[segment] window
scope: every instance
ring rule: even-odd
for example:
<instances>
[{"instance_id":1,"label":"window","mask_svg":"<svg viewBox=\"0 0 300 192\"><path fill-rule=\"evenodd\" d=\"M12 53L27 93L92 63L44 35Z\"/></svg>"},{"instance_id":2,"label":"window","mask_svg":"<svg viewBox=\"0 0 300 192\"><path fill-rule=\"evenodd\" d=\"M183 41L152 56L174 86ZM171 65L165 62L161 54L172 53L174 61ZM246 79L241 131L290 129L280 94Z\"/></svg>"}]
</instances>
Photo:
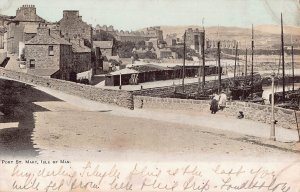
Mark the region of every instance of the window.
<instances>
[{"instance_id":1,"label":"window","mask_svg":"<svg viewBox=\"0 0 300 192\"><path fill-rule=\"evenodd\" d=\"M30 68L35 68L35 59L30 59L30 63L28 64L30 64Z\"/></svg>"},{"instance_id":2,"label":"window","mask_svg":"<svg viewBox=\"0 0 300 192\"><path fill-rule=\"evenodd\" d=\"M54 55L54 51L53 46L49 46L48 51L49 56L53 56Z\"/></svg>"}]
</instances>

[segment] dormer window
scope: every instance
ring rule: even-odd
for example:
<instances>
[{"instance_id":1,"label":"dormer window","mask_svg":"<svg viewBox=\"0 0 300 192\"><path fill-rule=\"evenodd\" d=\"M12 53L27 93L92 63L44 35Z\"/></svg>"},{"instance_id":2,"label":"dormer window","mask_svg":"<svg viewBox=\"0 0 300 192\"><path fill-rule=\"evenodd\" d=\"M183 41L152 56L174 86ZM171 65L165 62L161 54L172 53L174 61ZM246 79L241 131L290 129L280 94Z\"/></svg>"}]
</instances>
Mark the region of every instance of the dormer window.
<instances>
[{"instance_id":1,"label":"dormer window","mask_svg":"<svg viewBox=\"0 0 300 192\"><path fill-rule=\"evenodd\" d=\"M48 55L50 56L54 56L54 50L53 46L49 46L48 49Z\"/></svg>"}]
</instances>

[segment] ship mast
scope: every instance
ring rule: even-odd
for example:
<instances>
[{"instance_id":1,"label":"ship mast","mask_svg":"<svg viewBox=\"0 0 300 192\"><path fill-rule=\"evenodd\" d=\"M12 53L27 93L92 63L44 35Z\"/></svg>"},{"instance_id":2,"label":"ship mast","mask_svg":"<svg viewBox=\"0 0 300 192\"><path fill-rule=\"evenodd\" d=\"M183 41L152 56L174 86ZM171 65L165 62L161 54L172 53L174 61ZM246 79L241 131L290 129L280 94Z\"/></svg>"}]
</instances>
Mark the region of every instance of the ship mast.
<instances>
[{"instance_id":1,"label":"ship mast","mask_svg":"<svg viewBox=\"0 0 300 192\"><path fill-rule=\"evenodd\" d=\"M182 76L182 80L183 94L185 91L185 87L184 83L185 75L185 61L186 57L185 59L186 55L186 31L184 34L184 42L183 57L183 69Z\"/></svg>"},{"instance_id":2,"label":"ship mast","mask_svg":"<svg viewBox=\"0 0 300 192\"><path fill-rule=\"evenodd\" d=\"M204 93L205 81L205 34L204 23L203 26L203 31L202 46L202 69L203 73L202 76L203 74L202 79L202 90Z\"/></svg>"},{"instance_id":3,"label":"ship mast","mask_svg":"<svg viewBox=\"0 0 300 192\"><path fill-rule=\"evenodd\" d=\"M253 92L254 90L253 79L254 81L253 76L253 63L254 47L254 36L253 23L252 26L252 32L251 47L251 55L252 53L251 58L252 58L251 61L251 99L253 99Z\"/></svg>"},{"instance_id":4,"label":"ship mast","mask_svg":"<svg viewBox=\"0 0 300 192\"><path fill-rule=\"evenodd\" d=\"M284 64L285 66L284 55L284 44L283 29L283 23L282 12L281 14L281 46L282 62L282 79L283 87L282 98L284 103L285 99L285 68Z\"/></svg>"},{"instance_id":5,"label":"ship mast","mask_svg":"<svg viewBox=\"0 0 300 192\"><path fill-rule=\"evenodd\" d=\"M294 90L294 85L295 81L294 77L295 79L294 72L294 51L293 44L291 48L292 54L292 82L293 80L292 88L293 92Z\"/></svg>"},{"instance_id":6,"label":"ship mast","mask_svg":"<svg viewBox=\"0 0 300 192\"><path fill-rule=\"evenodd\" d=\"M219 83L218 84L218 94L220 94L221 90L221 85L222 87L221 80L221 64L220 59L221 55L220 50L220 41L218 41L217 48L218 46L218 51L217 49L218 55L218 77L219 75L218 79Z\"/></svg>"},{"instance_id":7,"label":"ship mast","mask_svg":"<svg viewBox=\"0 0 300 192\"><path fill-rule=\"evenodd\" d=\"M236 48L235 55L235 59L234 72L234 82L235 84L236 73L237 61L238 47L238 43L236 43Z\"/></svg>"},{"instance_id":8,"label":"ship mast","mask_svg":"<svg viewBox=\"0 0 300 192\"><path fill-rule=\"evenodd\" d=\"M244 68L245 66L244 72L245 77L244 75L245 79L245 81L244 79L246 85L247 77L247 47L246 49L246 53L244 54L246 54L245 58L246 56L245 61L245 65Z\"/></svg>"}]
</instances>

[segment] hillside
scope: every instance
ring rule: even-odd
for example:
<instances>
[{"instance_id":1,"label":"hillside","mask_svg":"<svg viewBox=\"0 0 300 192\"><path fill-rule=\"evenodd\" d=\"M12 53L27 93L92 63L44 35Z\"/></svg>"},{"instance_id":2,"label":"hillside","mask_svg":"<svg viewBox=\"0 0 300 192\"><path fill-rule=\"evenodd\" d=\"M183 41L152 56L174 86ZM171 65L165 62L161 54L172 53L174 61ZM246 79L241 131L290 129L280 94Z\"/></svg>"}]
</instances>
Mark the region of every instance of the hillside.
<instances>
[{"instance_id":1,"label":"hillside","mask_svg":"<svg viewBox=\"0 0 300 192\"><path fill-rule=\"evenodd\" d=\"M251 41L251 28L232 27L217 26L205 27L206 33L206 37L209 39L213 39L230 40L234 39L239 41L242 47L249 46ZM260 25L258 26L254 26L254 35L255 43L257 48L269 48L280 45L280 26L272 25ZM288 26L284 26L285 40L285 44L287 45L291 44L291 39L292 39L294 46L300 46L300 27ZM202 26L190 25L192 26L162 26L161 25L165 38L167 34L177 34L177 37L182 37L183 34L186 28L192 28L194 29L197 28L202 29Z\"/></svg>"}]
</instances>

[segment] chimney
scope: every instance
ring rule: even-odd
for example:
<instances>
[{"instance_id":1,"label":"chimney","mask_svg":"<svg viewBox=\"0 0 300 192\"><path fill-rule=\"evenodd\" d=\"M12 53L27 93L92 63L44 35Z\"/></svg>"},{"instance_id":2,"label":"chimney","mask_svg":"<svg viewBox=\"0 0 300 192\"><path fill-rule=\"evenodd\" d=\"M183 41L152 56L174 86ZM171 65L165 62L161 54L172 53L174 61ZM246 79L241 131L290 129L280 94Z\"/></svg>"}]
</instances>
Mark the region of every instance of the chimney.
<instances>
[{"instance_id":1,"label":"chimney","mask_svg":"<svg viewBox=\"0 0 300 192\"><path fill-rule=\"evenodd\" d=\"M40 23L37 29L37 34L40 35L50 35L50 30L47 26L47 24L41 23Z\"/></svg>"}]
</instances>

